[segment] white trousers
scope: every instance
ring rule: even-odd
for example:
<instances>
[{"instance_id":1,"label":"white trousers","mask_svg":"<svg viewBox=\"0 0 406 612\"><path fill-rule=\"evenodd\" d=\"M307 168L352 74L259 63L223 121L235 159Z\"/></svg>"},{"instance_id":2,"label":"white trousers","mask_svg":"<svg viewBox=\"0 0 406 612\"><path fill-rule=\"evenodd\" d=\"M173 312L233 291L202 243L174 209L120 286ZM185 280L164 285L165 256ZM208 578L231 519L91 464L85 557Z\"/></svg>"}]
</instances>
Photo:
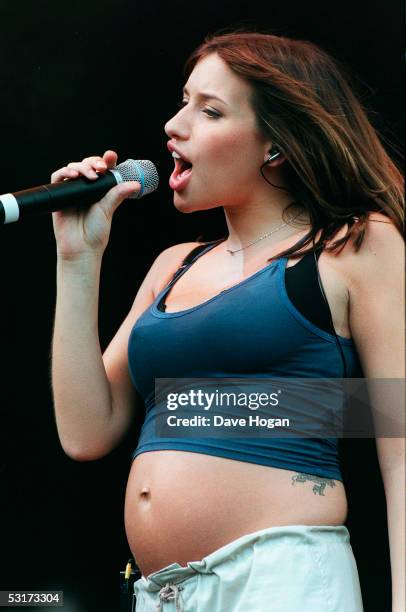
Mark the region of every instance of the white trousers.
<instances>
[{"instance_id":1,"label":"white trousers","mask_svg":"<svg viewBox=\"0 0 406 612\"><path fill-rule=\"evenodd\" d=\"M245 535L222 547L200 560L187 562L187 567L174 563L136 581L134 587L136 612L363 612L363 607L358 572L350 541L349 532L345 526L290 525L269 528Z\"/></svg>"}]
</instances>

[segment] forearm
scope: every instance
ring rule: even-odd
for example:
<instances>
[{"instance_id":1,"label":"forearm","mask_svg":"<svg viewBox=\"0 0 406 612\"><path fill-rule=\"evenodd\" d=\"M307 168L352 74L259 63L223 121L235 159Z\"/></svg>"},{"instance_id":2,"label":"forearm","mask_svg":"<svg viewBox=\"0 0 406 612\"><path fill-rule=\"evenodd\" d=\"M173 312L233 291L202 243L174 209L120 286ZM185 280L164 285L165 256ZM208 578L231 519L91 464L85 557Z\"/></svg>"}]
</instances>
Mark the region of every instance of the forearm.
<instances>
[{"instance_id":1,"label":"forearm","mask_svg":"<svg viewBox=\"0 0 406 612\"><path fill-rule=\"evenodd\" d=\"M107 429L111 413L111 401L109 384L103 363L98 331L98 306L101 258L89 257L86 261L76 262L57 261L57 298L52 346L52 383L56 422L59 436L65 452L75 458L80 458L91 446L97 451L103 444L103 434Z\"/></svg>"},{"instance_id":2,"label":"forearm","mask_svg":"<svg viewBox=\"0 0 406 612\"><path fill-rule=\"evenodd\" d=\"M405 526L406 517L405 498L405 468L404 463L389 471L383 475L387 506L387 517L390 551L391 568L392 578L392 612L404 612L406 609L405 596L405 575L406 571L405 562L406 547Z\"/></svg>"}]
</instances>

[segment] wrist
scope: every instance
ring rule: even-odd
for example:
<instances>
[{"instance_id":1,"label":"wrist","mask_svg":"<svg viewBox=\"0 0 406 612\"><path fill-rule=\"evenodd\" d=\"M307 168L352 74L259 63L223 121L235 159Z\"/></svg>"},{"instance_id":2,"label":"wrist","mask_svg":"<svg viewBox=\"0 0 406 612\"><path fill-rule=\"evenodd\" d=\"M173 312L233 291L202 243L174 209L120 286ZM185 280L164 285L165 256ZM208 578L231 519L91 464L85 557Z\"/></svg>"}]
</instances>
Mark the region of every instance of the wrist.
<instances>
[{"instance_id":1,"label":"wrist","mask_svg":"<svg viewBox=\"0 0 406 612\"><path fill-rule=\"evenodd\" d=\"M102 261L103 253L95 253L83 253L74 257L68 257L58 254L57 257L57 269L58 275L63 274L64 276L69 275L73 277L86 277L99 275Z\"/></svg>"},{"instance_id":2,"label":"wrist","mask_svg":"<svg viewBox=\"0 0 406 612\"><path fill-rule=\"evenodd\" d=\"M75 268L80 268L81 266L92 265L101 263L103 257L104 251L96 251L92 250L75 254L65 254L57 251L57 264L63 266Z\"/></svg>"}]
</instances>

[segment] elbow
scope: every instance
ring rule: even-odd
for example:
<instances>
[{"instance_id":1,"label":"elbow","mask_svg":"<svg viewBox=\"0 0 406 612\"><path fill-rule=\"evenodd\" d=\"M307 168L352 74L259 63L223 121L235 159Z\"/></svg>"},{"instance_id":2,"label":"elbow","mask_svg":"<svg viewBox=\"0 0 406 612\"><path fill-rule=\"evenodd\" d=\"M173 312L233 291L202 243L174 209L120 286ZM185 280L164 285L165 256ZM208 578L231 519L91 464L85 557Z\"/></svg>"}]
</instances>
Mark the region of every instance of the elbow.
<instances>
[{"instance_id":1,"label":"elbow","mask_svg":"<svg viewBox=\"0 0 406 612\"><path fill-rule=\"evenodd\" d=\"M78 462L86 462L95 461L101 459L109 454L110 450L106 449L99 449L94 447L90 447L86 448L75 446L67 446L62 443L62 447L65 454L71 459Z\"/></svg>"}]
</instances>

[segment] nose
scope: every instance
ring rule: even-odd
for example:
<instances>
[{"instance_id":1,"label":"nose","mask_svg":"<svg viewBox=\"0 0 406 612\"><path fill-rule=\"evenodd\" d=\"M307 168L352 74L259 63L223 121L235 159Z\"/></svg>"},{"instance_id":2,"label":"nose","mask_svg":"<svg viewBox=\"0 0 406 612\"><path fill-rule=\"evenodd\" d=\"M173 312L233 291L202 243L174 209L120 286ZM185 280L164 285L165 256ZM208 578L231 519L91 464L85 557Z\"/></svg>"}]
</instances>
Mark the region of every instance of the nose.
<instances>
[{"instance_id":1,"label":"nose","mask_svg":"<svg viewBox=\"0 0 406 612\"><path fill-rule=\"evenodd\" d=\"M184 139L188 137L189 130L186 119L181 111L184 109L180 109L164 126L165 133L171 138L175 138Z\"/></svg>"}]
</instances>

